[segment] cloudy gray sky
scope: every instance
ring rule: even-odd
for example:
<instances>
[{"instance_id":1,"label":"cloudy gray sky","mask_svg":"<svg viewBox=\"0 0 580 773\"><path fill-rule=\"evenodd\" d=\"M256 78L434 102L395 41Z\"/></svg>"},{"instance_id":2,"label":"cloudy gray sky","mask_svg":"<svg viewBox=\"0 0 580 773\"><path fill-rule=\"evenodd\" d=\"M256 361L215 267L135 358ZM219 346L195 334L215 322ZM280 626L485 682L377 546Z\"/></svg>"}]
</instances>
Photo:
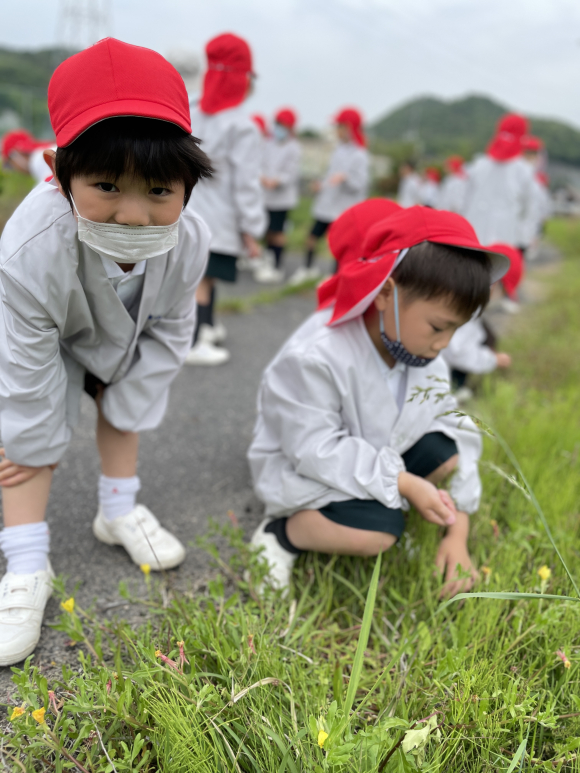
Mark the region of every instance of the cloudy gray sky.
<instances>
[{"instance_id":1,"label":"cloudy gray sky","mask_svg":"<svg viewBox=\"0 0 580 773\"><path fill-rule=\"evenodd\" d=\"M530 114L557 117L580 126L580 0L110 0L112 26L109 32L125 41L150 47L165 54L176 46L201 51L206 40L227 30L245 36L252 46L259 79L249 107L266 113L285 103L297 106L303 124L322 126L342 104L359 105L369 121L410 98L427 93L451 99L472 92L491 95L507 105ZM18 48L33 48L52 45L59 40L59 11L66 0L20 0L3 4L0 44Z\"/></svg>"}]
</instances>

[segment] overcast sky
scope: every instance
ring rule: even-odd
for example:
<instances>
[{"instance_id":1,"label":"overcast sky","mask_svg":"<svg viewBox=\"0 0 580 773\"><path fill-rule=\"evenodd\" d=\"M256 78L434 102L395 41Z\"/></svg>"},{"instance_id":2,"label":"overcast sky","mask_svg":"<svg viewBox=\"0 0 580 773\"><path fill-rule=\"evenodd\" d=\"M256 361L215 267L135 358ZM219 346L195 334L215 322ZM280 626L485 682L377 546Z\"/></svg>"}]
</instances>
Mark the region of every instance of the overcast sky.
<instances>
[{"instance_id":1,"label":"overcast sky","mask_svg":"<svg viewBox=\"0 0 580 773\"><path fill-rule=\"evenodd\" d=\"M297 107L303 125L323 126L342 105L351 104L361 107L368 122L415 96L429 94L451 99L473 92L490 95L507 105L530 114L564 119L580 127L580 0L109 0L111 25L109 33L128 42L151 47L166 55L175 46L202 52L207 39L227 30L244 36L252 46L259 80L249 108L267 113L285 103ZM0 44L16 48L46 47L59 42L59 11L68 0L20 0L3 3Z\"/></svg>"}]
</instances>

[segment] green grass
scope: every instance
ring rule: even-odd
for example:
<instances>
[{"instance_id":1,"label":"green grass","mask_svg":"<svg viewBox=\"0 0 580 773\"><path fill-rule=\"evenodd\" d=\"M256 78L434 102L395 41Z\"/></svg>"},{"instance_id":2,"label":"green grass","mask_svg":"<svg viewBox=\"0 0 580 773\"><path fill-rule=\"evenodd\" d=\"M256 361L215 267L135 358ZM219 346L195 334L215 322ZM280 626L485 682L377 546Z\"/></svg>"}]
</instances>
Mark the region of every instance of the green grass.
<instances>
[{"instance_id":1,"label":"green grass","mask_svg":"<svg viewBox=\"0 0 580 773\"><path fill-rule=\"evenodd\" d=\"M16 208L34 186L34 180L30 177L17 172L5 171L0 168L0 234L8 219Z\"/></svg>"},{"instance_id":2,"label":"green grass","mask_svg":"<svg viewBox=\"0 0 580 773\"><path fill-rule=\"evenodd\" d=\"M5 724L0 751L6 770L165 771L173 773L237 771L261 773L408 771L580 771L580 605L576 600L470 599L444 607L438 597L440 581L432 575L438 530L411 514L408 535L380 561L307 555L299 559L291 596L259 598L254 590L263 570L248 553L239 530L230 525L213 528L233 546L227 554L218 552L212 530L199 547L212 553L217 573L203 593L173 595L167 582L142 578L126 596L150 610L147 624L135 631L127 623L78 609L63 613L59 626L80 648L78 669L63 666L62 677L49 684L32 662L14 673L18 704L25 714ZM580 410L577 394L580 342L580 223L564 220L550 225L550 236L566 257L559 272L535 275L549 289L549 300L523 311L514 332L501 345L515 356L512 371L486 380L474 411L494 427L513 451L540 504L562 556L576 581L580 541ZM486 437L483 470L485 496L479 513L472 518L471 550L479 566L487 570L477 591L575 596L573 586L548 537L535 508L499 443ZM30 712L46 707L46 723L39 726ZM546 564L552 575L543 581L537 571ZM253 581L242 579L248 567ZM188 663L180 659L180 641ZM568 669L557 651L565 653Z\"/></svg>"}]
</instances>

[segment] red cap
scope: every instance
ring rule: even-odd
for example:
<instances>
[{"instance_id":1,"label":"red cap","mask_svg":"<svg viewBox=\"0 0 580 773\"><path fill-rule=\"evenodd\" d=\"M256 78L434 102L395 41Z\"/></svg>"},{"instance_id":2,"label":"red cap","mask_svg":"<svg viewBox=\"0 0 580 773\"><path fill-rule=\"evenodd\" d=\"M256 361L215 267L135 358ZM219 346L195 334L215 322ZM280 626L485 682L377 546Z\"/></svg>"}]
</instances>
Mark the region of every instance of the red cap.
<instances>
[{"instance_id":1,"label":"red cap","mask_svg":"<svg viewBox=\"0 0 580 773\"><path fill-rule=\"evenodd\" d=\"M328 241L331 252L337 261L339 271L343 269L345 265L358 259L362 253L362 245L370 228L379 221L383 220L402 208L394 201L382 198L375 198L366 200L349 208L333 222L328 233ZM338 273L332 276L320 285L318 289L318 310L325 308L334 302L338 278Z\"/></svg>"},{"instance_id":2,"label":"red cap","mask_svg":"<svg viewBox=\"0 0 580 773\"><path fill-rule=\"evenodd\" d=\"M536 174L536 178L540 184L546 187L548 187L549 183L549 177L547 173L538 171Z\"/></svg>"},{"instance_id":3,"label":"red cap","mask_svg":"<svg viewBox=\"0 0 580 773\"><path fill-rule=\"evenodd\" d=\"M278 111L275 115L275 122L284 126L291 130L293 130L297 122L297 114L293 109L289 108L283 108Z\"/></svg>"},{"instance_id":4,"label":"red cap","mask_svg":"<svg viewBox=\"0 0 580 773\"><path fill-rule=\"evenodd\" d=\"M543 141L538 137L531 135L525 135L521 140L521 146L523 151L539 153L543 149L544 145Z\"/></svg>"},{"instance_id":5,"label":"red cap","mask_svg":"<svg viewBox=\"0 0 580 773\"><path fill-rule=\"evenodd\" d=\"M525 117L515 114L507 114L500 119L497 126L496 134L488 146L487 150L487 154L498 161L506 161L516 157L521 153L521 141L523 136L527 133L528 127L528 122Z\"/></svg>"},{"instance_id":6,"label":"red cap","mask_svg":"<svg viewBox=\"0 0 580 773\"><path fill-rule=\"evenodd\" d=\"M2 140L1 152L2 157L5 161L9 159L11 153L16 152L27 155L33 152L36 148L49 144L37 141L28 131L21 129L16 129L5 134Z\"/></svg>"},{"instance_id":7,"label":"red cap","mask_svg":"<svg viewBox=\"0 0 580 773\"><path fill-rule=\"evenodd\" d=\"M461 156L457 155L451 155L446 161L446 166L450 173L458 175L464 175L465 173L463 168L464 160Z\"/></svg>"},{"instance_id":8,"label":"red cap","mask_svg":"<svg viewBox=\"0 0 580 773\"><path fill-rule=\"evenodd\" d=\"M361 113L356 108L345 108L338 113L334 119L334 123L347 125L350 129L352 140L360 146L365 147L366 145L366 138L363 129L363 121Z\"/></svg>"},{"instance_id":9,"label":"red cap","mask_svg":"<svg viewBox=\"0 0 580 773\"><path fill-rule=\"evenodd\" d=\"M242 103L247 95L250 78L253 74L252 69L252 55L250 47L245 40L231 33L226 33L218 36L209 41L206 46L207 68L204 78L202 96L199 105L201 111L207 114L214 114L223 110L234 107Z\"/></svg>"},{"instance_id":10,"label":"red cap","mask_svg":"<svg viewBox=\"0 0 580 773\"><path fill-rule=\"evenodd\" d=\"M500 280L509 268L509 260L502 254L495 253L480 244L472 227L462 216L451 212L435 210L427 207L413 206L394 213L369 229L359 259L349 262L338 274L334 312L329 324L334 325L353 319L366 311L394 269L401 251L424 242L430 242L487 253L492 261L490 283Z\"/></svg>"},{"instance_id":11,"label":"red cap","mask_svg":"<svg viewBox=\"0 0 580 773\"><path fill-rule=\"evenodd\" d=\"M264 137L270 137L270 132L267 125L266 119L262 115L258 114L251 115L251 119L256 125L259 129L261 133Z\"/></svg>"},{"instance_id":12,"label":"red cap","mask_svg":"<svg viewBox=\"0 0 580 773\"><path fill-rule=\"evenodd\" d=\"M438 168L434 167L428 167L425 171L426 178L434 182L439 183L441 179L441 174Z\"/></svg>"},{"instance_id":13,"label":"red cap","mask_svg":"<svg viewBox=\"0 0 580 773\"><path fill-rule=\"evenodd\" d=\"M66 147L91 126L107 118L125 116L143 117L162 120L175 124L186 132L191 133L189 106L185 85L177 70L158 53L149 49L128 44L113 38L106 38L66 60L55 70L48 87L48 103L51 121L58 147Z\"/></svg>"},{"instance_id":14,"label":"red cap","mask_svg":"<svg viewBox=\"0 0 580 773\"><path fill-rule=\"evenodd\" d=\"M508 296L513 300L517 300L517 289L523 277L524 271L524 260L521 251L514 247L503 243L495 243L487 247L492 252L505 255L509 260L510 265L508 270L501 279L502 284Z\"/></svg>"}]
</instances>

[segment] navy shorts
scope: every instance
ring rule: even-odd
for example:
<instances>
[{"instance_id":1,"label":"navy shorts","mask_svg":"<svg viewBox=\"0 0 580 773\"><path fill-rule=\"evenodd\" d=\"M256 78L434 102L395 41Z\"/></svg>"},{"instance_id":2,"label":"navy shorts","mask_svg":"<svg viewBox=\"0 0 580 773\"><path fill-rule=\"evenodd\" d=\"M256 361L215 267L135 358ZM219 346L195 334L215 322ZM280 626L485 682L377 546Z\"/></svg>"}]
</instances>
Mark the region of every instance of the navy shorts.
<instances>
[{"instance_id":1,"label":"navy shorts","mask_svg":"<svg viewBox=\"0 0 580 773\"><path fill-rule=\"evenodd\" d=\"M339 502L334 502L320 508L320 512L331 521L351 528L388 533L400 538L405 528L405 517L401 508L388 508L376 500L360 500L355 499ZM440 432L433 432L425 435L402 456L407 471L415 475L425 478L458 452L456 442Z\"/></svg>"},{"instance_id":2,"label":"navy shorts","mask_svg":"<svg viewBox=\"0 0 580 773\"><path fill-rule=\"evenodd\" d=\"M316 220L311 230L310 235L316 238L320 238L325 235L326 232L332 223L320 220Z\"/></svg>"},{"instance_id":3,"label":"navy shorts","mask_svg":"<svg viewBox=\"0 0 580 773\"><path fill-rule=\"evenodd\" d=\"M268 210L269 222L267 232L272 233L283 233L288 212L287 210Z\"/></svg>"},{"instance_id":4,"label":"navy shorts","mask_svg":"<svg viewBox=\"0 0 580 773\"><path fill-rule=\"evenodd\" d=\"M228 282L236 282L237 276L236 256L210 252L206 272L206 276Z\"/></svg>"}]
</instances>

